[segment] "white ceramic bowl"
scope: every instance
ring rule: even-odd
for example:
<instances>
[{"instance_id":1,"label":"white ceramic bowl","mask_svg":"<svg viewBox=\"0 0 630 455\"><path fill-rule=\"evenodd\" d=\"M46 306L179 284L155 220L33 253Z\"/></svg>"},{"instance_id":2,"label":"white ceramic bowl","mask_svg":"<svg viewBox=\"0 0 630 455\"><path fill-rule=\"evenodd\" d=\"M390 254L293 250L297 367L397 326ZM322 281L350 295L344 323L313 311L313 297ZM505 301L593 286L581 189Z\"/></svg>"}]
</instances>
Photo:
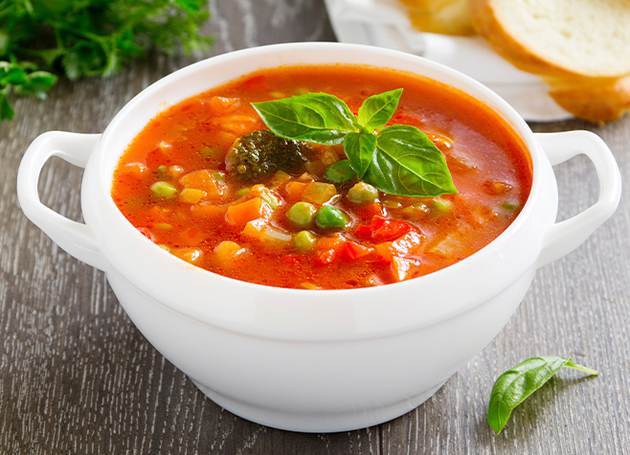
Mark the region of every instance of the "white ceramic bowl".
<instances>
[{"instance_id":1,"label":"white ceramic bowl","mask_svg":"<svg viewBox=\"0 0 630 455\"><path fill-rule=\"evenodd\" d=\"M568 253L585 239L616 210L621 188L619 172L609 148L595 135L586 131L535 135L509 105L479 83L448 68L413 55L366 46L332 43L296 43L255 48L225 54L191 65L151 85L127 104L100 136L49 131L36 139L25 154L18 173L18 196L25 214L68 253L103 271L122 305L136 326L165 357L188 375L209 398L237 415L272 427L307 432L341 431L369 426L400 416L428 399L446 380L469 361L501 330L524 296L537 268ZM298 63L328 63L333 62L364 64L408 70L432 78L466 91L498 111L520 134L531 154L534 180L528 202L512 225L493 242L470 257L441 271L405 282L368 289L315 291L282 289L240 282L194 267L163 251L140 234L120 213L110 195L113 170L130 141L159 112L184 99L259 68ZM557 186L551 165L578 154L584 154L593 161L600 183L599 201L573 218L556 224ZM85 224L70 220L44 206L38 199L37 181L43 165L53 155L85 168L81 197Z\"/></svg>"}]
</instances>

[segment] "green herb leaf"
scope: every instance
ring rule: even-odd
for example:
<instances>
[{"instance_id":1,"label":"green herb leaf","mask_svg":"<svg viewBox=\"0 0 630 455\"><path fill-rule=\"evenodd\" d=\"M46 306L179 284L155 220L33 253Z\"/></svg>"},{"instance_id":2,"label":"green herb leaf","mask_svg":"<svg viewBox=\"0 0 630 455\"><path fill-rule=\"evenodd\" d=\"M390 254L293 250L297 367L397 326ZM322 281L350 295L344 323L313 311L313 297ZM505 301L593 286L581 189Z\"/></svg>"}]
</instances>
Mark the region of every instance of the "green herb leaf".
<instances>
[{"instance_id":1,"label":"green herb leaf","mask_svg":"<svg viewBox=\"0 0 630 455\"><path fill-rule=\"evenodd\" d=\"M368 98L363 104L358 119L350 110L346 103L333 95L322 93L310 93L285 99L261 102L252 104L270 130L284 138L328 145L343 144L344 150L352 168L359 177L379 190L391 194L418 197L430 197L457 192L442 153L425 134L413 126L397 125L386 127L375 135L374 128L386 125L396 108L403 89L398 89Z\"/></svg>"},{"instance_id":2,"label":"green herb leaf","mask_svg":"<svg viewBox=\"0 0 630 455\"><path fill-rule=\"evenodd\" d=\"M0 64L17 65L33 77L20 81L15 79L0 81L0 90L11 86L11 92L20 95L32 95L42 98L56 79L55 75L76 79L82 77L107 77L118 71L132 59L142 55L151 48L156 48L167 54L181 48L187 53L207 48L212 41L211 37L203 36L200 32L203 24L209 17L206 0L47 0L29 1L0 0ZM0 120L12 117L7 91L0 95Z\"/></svg>"},{"instance_id":3,"label":"green herb leaf","mask_svg":"<svg viewBox=\"0 0 630 455\"><path fill-rule=\"evenodd\" d=\"M345 153L352 164L352 166L359 178L363 178L371 163L377 148L377 140L376 135L363 131L358 133L349 133L345 138L343 143Z\"/></svg>"},{"instance_id":4,"label":"green herb leaf","mask_svg":"<svg viewBox=\"0 0 630 455\"><path fill-rule=\"evenodd\" d=\"M326 145L337 145L342 143L347 133L358 132L359 128L355 124L355 116L344 102L333 95L322 93L310 93L289 98L262 102L252 104L269 129L279 136L289 139L299 140Z\"/></svg>"},{"instance_id":5,"label":"green herb leaf","mask_svg":"<svg viewBox=\"0 0 630 455\"><path fill-rule=\"evenodd\" d=\"M349 160L341 160L329 166L326 170L324 174L324 178L333 183L344 183L349 181L358 176L357 175L352 166Z\"/></svg>"},{"instance_id":6,"label":"green herb leaf","mask_svg":"<svg viewBox=\"0 0 630 455\"><path fill-rule=\"evenodd\" d=\"M494 385L491 394L487 418L488 424L498 435L506 424L513 410L529 396L544 385L555 373L565 366L579 370L590 375L598 375L597 371L575 364L572 359L553 356L541 356L530 358L499 376Z\"/></svg>"},{"instance_id":7,"label":"green herb leaf","mask_svg":"<svg viewBox=\"0 0 630 455\"><path fill-rule=\"evenodd\" d=\"M359 123L370 133L383 128L391 118L397 108L403 89L398 89L371 96L364 101L358 112Z\"/></svg>"},{"instance_id":8,"label":"green herb leaf","mask_svg":"<svg viewBox=\"0 0 630 455\"><path fill-rule=\"evenodd\" d=\"M364 178L366 182L371 184L381 191L395 195L432 197L444 194L457 192L447 167L445 159L441 152L425 134L415 127L407 125L394 125L381 130L377 136L377 152Z\"/></svg>"},{"instance_id":9,"label":"green herb leaf","mask_svg":"<svg viewBox=\"0 0 630 455\"><path fill-rule=\"evenodd\" d=\"M14 116L14 111L9 101L9 97L12 92L18 95L34 95L41 99L45 98L47 92L56 80L56 76L50 73L42 71L32 71L34 65L27 63L19 64L0 61L0 120L11 120Z\"/></svg>"}]
</instances>

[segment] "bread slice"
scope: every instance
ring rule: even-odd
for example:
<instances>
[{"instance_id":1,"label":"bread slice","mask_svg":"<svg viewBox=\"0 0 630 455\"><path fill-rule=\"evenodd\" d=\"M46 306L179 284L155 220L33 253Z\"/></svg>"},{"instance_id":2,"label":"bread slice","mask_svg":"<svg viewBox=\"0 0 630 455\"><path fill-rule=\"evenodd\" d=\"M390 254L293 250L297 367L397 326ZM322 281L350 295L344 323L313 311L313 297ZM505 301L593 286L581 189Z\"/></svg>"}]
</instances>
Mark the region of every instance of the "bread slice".
<instances>
[{"instance_id":1,"label":"bread slice","mask_svg":"<svg viewBox=\"0 0 630 455\"><path fill-rule=\"evenodd\" d=\"M550 88L549 95L563 108L577 117L594 122L602 123L617 119L630 110L630 0L469 0L471 18L477 30L493 47L502 56L520 69L542 76Z\"/></svg>"},{"instance_id":2,"label":"bread slice","mask_svg":"<svg viewBox=\"0 0 630 455\"><path fill-rule=\"evenodd\" d=\"M625 113L630 111L630 76L605 80L589 78L580 78L576 80L552 80L548 81L551 88L549 94L560 106L577 117L596 123L602 123L612 121L622 117Z\"/></svg>"},{"instance_id":3,"label":"bread slice","mask_svg":"<svg viewBox=\"0 0 630 455\"><path fill-rule=\"evenodd\" d=\"M472 21L480 34L492 45L497 52L520 69L546 76L563 77L615 78L630 74L630 0L469 0Z\"/></svg>"},{"instance_id":4,"label":"bread slice","mask_svg":"<svg viewBox=\"0 0 630 455\"><path fill-rule=\"evenodd\" d=\"M468 4L468 0L399 0L406 8L408 16L413 27L418 30L424 32L452 35L467 36L475 34L475 30L470 17Z\"/></svg>"}]
</instances>

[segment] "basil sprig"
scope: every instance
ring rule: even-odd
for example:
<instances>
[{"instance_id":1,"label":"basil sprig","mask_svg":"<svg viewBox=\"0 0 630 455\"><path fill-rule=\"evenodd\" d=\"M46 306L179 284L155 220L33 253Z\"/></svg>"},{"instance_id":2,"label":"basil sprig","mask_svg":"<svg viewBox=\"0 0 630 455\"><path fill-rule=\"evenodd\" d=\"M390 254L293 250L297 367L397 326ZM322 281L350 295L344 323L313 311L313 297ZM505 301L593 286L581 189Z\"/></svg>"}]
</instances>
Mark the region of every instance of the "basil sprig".
<instances>
[{"instance_id":1,"label":"basil sprig","mask_svg":"<svg viewBox=\"0 0 630 455\"><path fill-rule=\"evenodd\" d=\"M345 102L333 95L322 93L310 93L283 99L251 103L269 129L280 137L325 145L343 145L348 162L338 164L328 173L333 179L348 180L356 176L383 192L396 195L418 197L431 197L447 194L457 193L443 155L427 135L414 126L404 125L385 126L396 110L402 93L402 88L371 96L365 100L355 116Z\"/></svg>"},{"instance_id":2,"label":"basil sprig","mask_svg":"<svg viewBox=\"0 0 630 455\"><path fill-rule=\"evenodd\" d=\"M577 364L570 358L551 356L540 356L527 359L515 367L505 372L497 378L492 390L487 417L487 422L498 435L506 424L513 410L535 391L539 389L558 371L563 367L570 367L591 375L597 375L598 372Z\"/></svg>"}]
</instances>

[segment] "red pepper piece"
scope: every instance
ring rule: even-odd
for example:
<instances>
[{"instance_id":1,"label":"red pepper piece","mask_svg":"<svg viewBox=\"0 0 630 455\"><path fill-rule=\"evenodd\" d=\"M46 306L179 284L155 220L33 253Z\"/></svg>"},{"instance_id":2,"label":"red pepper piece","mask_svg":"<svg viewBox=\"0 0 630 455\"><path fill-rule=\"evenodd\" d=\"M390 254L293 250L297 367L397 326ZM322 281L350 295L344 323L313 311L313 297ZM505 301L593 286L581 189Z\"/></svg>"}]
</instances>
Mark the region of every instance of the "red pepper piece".
<instances>
[{"instance_id":1,"label":"red pepper piece","mask_svg":"<svg viewBox=\"0 0 630 455\"><path fill-rule=\"evenodd\" d=\"M372 232L372 241L377 243L389 241L392 241L396 239L410 231L411 229L410 225L402 221L396 220L385 220L383 224Z\"/></svg>"},{"instance_id":2,"label":"red pepper piece","mask_svg":"<svg viewBox=\"0 0 630 455\"><path fill-rule=\"evenodd\" d=\"M354 234L357 239L365 241L371 240L372 236L372 229L370 226L366 225L359 225L355 231Z\"/></svg>"},{"instance_id":3,"label":"red pepper piece","mask_svg":"<svg viewBox=\"0 0 630 455\"><path fill-rule=\"evenodd\" d=\"M357 260L355 259L363 258L370 255L374 250L373 248L365 246L353 241L348 241L345 245L345 253L348 258L352 260Z\"/></svg>"},{"instance_id":4,"label":"red pepper piece","mask_svg":"<svg viewBox=\"0 0 630 455\"><path fill-rule=\"evenodd\" d=\"M395 220L390 220L381 216L374 216L370 225L360 225L355 231L355 236L360 240L369 240L375 243L380 243L394 240L409 232L411 230L411 226L403 221Z\"/></svg>"},{"instance_id":5,"label":"red pepper piece","mask_svg":"<svg viewBox=\"0 0 630 455\"><path fill-rule=\"evenodd\" d=\"M368 204L364 206L358 207L355 210L358 217L363 220L372 220L374 216L381 216L385 215L384 209L379 202L373 202L375 203Z\"/></svg>"}]
</instances>

